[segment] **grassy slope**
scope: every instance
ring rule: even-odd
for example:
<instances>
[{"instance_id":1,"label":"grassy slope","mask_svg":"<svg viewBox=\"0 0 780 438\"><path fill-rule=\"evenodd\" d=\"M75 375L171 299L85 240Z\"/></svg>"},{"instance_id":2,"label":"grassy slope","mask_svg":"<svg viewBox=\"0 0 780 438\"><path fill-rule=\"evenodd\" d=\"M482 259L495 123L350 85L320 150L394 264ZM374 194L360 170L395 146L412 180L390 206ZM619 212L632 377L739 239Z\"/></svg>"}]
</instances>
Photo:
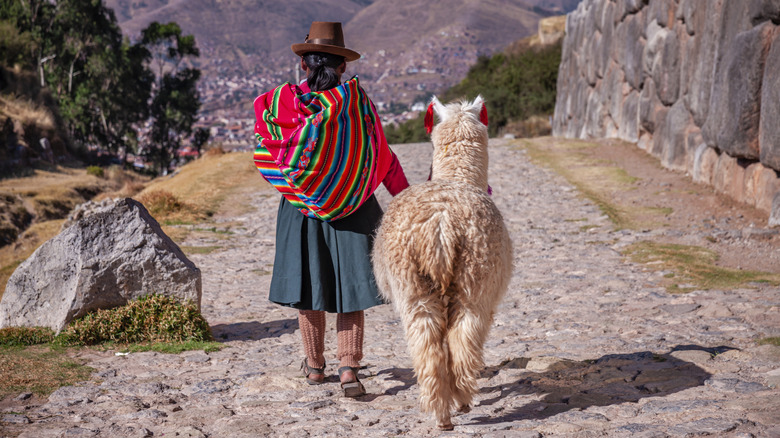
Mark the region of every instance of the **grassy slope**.
<instances>
[{"instance_id":1,"label":"grassy slope","mask_svg":"<svg viewBox=\"0 0 780 438\"><path fill-rule=\"evenodd\" d=\"M207 153L202 159L196 160L184 166L172 176L160 177L154 180L142 191L140 195L158 190L168 191L184 201L192 204L203 210L210 217L216 214L223 208L232 209L237 206L224 204L225 200L252 190L264 190L272 188L260 177L254 165L251 152Z\"/></svg>"},{"instance_id":2,"label":"grassy slope","mask_svg":"<svg viewBox=\"0 0 780 438\"><path fill-rule=\"evenodd\" d=\"M623 197L618 193L630 193L638 188L639 178L630 173L591 142L548 137L517 140L518 147L525 149L534 162L551 169L565 178L584 196L597 205L612 222L616 229L654 229L666 226L665 219L673 213L673 209L658 202L661 197ZM751 283L764 283L780 285L780 274L776 272L764 272L729 268L716 265L720 256L714 251L698 246L676 244L667 242L640 241L623 249L622 253L631 261L644 264L650 269L667 272L664 284L670 293L680 293L700 289L729 289L741 287L749 287ZM636 152L636 159L647 161L649 166L661 166L653 157ZM635 146L625 144L629 149Z\"/></svg>"},{"instance_id":3,"label":"grassy slope","mask_svg":"<svg viewBox=\"0 0 780 438\"><path fill-rule=\"evenodd\" d=\"M195 213L184 222L191 223L208 222L210 217L222 213L233 213L245 211L247 205L241 201L246 193L256 190L273 190L259 175L253 164L251 152L236 153L209 154L184 166L172 176L161 177L149 182L141 193L136 195L121 178L109 175L106 180L87 175L83 169L62 169L58 172L37 171L31 176L0 181L0 194L6 193L24 198L25 204L33 206L40 204L45 208L48 200L56 200L60 203L71 207L88 200L79 193L101 193L98 197L139 196L163 190L171 193L194 208ZM35 224L25 231L15 243L0 248L0 298L9 277L20 263L28 257L44 242L59 233L62 220L49 220ZM187 235L180 229L168 226L164 228L174 240L180 241ZM141 185L141 181L130 181L130 185ZM156 217L165 225L167 217Z\"/></svg>"}]
</instances>

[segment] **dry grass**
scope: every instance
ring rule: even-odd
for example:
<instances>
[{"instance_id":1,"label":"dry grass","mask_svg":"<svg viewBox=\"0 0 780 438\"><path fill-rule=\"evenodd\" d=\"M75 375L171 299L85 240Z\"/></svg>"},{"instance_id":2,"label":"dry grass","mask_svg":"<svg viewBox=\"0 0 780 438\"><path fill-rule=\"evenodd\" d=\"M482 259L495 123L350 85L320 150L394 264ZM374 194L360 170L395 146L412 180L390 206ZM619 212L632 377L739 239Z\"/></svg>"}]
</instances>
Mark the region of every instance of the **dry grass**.
<instances>
[{"instance_id":1,"label":"dry grass","mask_svg":"<svg viewBox=\"0 0 780 438\"><path fill-rule=\"evenodd\" d=\"M537 115L521 121L510 121L503 129L503 133L508 134L512 134L520 138L527 138L543 136L549 136L552 132L552 127L548 116L539 116Z\"/></svg>"},{"instance_id":2,"label":"dry grass","mask_svg":"<svg viewBox=\"0 0 780 438\"><path fill-rule=\"evenodd\" d=\"M671 208L653 206L648 198L641 203L621 203L616 199L615 193L633 191L641 180L629 173L615 162L599 157L594 151L599 145L586 141L544 137L520 140L519 145L528 152L529 157L537 164L550 168L562 176L582 194L596 204L613 223L617 229L641 229L661 226L665 218L674 212Z\"/></svg>"},{"instance_id":3,"label":"dry grass","mask_svg":"<svg viewBox=\"0 0 780 438\"><path fill-rule=\"evenodd\" d=\"M230 214L245 212L249 206L242 202L242 194L258 190L274 190L271 186L261 178L252 160L252 152L212 152L221 149L213 148L201 158L186 165L172 176L160 177L151 182L139 196L139 200L151 192L160 191L167 192L182 202L187 204L203 218L211 217L223 211ZM224 202L230 198L234 202Z\"/></svg>"},{"instance_id":4,"label":"dry grass","mask_svg":"<svg viewBox=\"0 0 780 438\"><path fill-rule=\"evenodd\" d=\"M137 200L145 206L152 216L156 218L161 224L189 224L203 221L206 216L199 208L187 202L182 201L177 197L171 193L165 190L153 190L151 191L146 191L137 197Z\"/></svg>"},{"instance_id":5,"label":"dry grass","mask_svg":"<svg viewBox=\"0 0 780 438\"><path fill-rule=\"evenodd\" d=\"M40 128L46 130L55 130L55 120L53 115L50 110L43 105L39 104L27 99L16 98L13 96L7 96L0 95L0 114L6 117L9 117L19 121L24 125L36 125Z\"/></svg>"},{"instance_id":6,"label":"dry grass","mask_svg":"<svg viewBox=\"0 0 780 438\"><path fill-rule=\"evenodd\" d=\"M83 365L83 361L70 357L67 350L49 345L43 346L19 347L0 347L0 398L23 392L31 392L41 395L48 395L61 386L72 385L78 382L88 380L93 370Z\"/></svg>"},{"instance_id":7,"label":"dry grass","mask_svg":"<svg viewBox=\"0 0 780 438\"><path fill-rule=\"evenodd\" d=\"M705 289L731 289L748 285L749 283L758 282L780 285L780 275L763 272L723 268L715 264L719 256L714 252L702 247L674 244L667 244L647 241L643 241L632 244L623 250L623 254L629 257L632 261L645 264L652 269L658 271L668 271L664 278L665 286L670 293L679 293Z\"/></svg>"},{"instance_id":8,"label":"dry grass","mask_svg":"<svg viewBox=\"0 0 780 438\"><path fill-rule=\"evenodd\" d=\"M64 220L54 220L33 224L31 227L24 231L14 244L5 246L0 248L0 300L2 297L8 280L16 268L36 250L39 246L59 233Z\"/></svg>"},{"instance_id":9,"label":"dry grass","mask_svg":"<svg viewBox=\"0 0 780 438\"><path fill-rule=\"evenodd\" d=\"M597 145L583 141L554 139L546 137L530 140L523 140L518 143L526 150L533 161L551 169L565 178L585 196L597 205L610 219L618 229L630 228L634 229L654 224L664 216L663 212L641 207L629 207L616 204L612 200L612 194L618 191L631 190L637 179L615 164L606 160L594 158L589 151Z\"/></svg>"}]
</instances>

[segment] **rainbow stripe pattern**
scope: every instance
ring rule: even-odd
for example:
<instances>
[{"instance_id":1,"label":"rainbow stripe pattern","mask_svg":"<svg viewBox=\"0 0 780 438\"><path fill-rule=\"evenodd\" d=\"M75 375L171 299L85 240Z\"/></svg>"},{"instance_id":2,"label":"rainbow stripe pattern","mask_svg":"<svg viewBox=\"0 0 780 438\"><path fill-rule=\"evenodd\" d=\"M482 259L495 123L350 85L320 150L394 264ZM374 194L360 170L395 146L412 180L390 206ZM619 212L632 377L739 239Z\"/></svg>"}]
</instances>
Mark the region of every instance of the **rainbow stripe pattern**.
<instances>
[{"instance_id":1,"label":"rainbow stripe pattern","mask_svg":"<svg viewBox=\"0 0 780 438\"><path fill-rule=\"evenodd\" d=\"M286 83L258 97L254 103L256 119L255 132L258 143L253 156L255 165L265 179L269 182L298 210L309 217L330 221L345 217L358 208L370 197L388 172L392 155L383 133L379 117L373 104L355 77L344 83L326 91L303 93L298 86Z\"/></svg>"}]
</instances>

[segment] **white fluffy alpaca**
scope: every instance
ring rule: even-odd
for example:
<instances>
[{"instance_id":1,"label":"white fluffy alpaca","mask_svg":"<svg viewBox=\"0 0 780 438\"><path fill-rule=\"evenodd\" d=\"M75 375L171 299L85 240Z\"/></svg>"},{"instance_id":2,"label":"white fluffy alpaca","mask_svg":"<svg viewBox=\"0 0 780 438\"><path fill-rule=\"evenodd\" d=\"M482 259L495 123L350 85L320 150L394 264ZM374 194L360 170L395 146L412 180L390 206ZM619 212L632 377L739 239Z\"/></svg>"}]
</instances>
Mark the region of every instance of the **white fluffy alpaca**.
<instances>
[{"instance_id":1,"label":"white fluffy alpaca","mask_svg":"<svg viewBox=\"0 0 780 438\"><path fill-rule=\"evenodd\" d=\"M434 97L431 104L441 122L431 132L434 149L431 180L406 189L392 200L378 230L372 255L375 275L382 295L393 303L403 323L420 390L420 403L423 411L434 413L439 428L452 429L451 408L467 412L478 388L476 379L483 365L483 347L496 307L506 291L512 272L512 244L501 214L487 192L488 138L483 100L480 96L472 102L459 102L444 106Z\"/></svg>"}]
</instances>

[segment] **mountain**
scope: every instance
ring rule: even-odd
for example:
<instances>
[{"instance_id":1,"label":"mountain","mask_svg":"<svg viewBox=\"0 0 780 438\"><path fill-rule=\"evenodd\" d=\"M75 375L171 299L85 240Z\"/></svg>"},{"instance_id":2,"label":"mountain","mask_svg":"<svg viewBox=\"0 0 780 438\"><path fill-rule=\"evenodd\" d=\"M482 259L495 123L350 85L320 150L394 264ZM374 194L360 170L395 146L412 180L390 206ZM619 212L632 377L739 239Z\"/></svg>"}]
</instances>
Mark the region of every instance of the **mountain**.
<instances>
[{"instance_id":1,"label":"mountain","mask_svg":"<svg viewBox=\"0 0 780 438\"><path fill-rule=\"evenodd\" d=\"M575 8L579 0L329 0L315 2L299 0L106 0L107 6L113 9L124 32L132 38L152 21L176 21L186 33L194 35L202 54L196 64L203 72L202 86L204 125L222 124L239 125L236 134L240 141L246 140L247 125L252 126L251 101L259 94L283 82L296 80L299 60L290 50L290 44L303 41L312 20L344 22L346 45L362 54L363 58L348 65L347 75L359 74L362 83L386 118L392 121L403 117L413 103L426 101L432 93L439 93L460 81L479 57L501 50L513 42L536 32L538 20L547 16L562 14Z\"/></svg>"}]
</instances>

